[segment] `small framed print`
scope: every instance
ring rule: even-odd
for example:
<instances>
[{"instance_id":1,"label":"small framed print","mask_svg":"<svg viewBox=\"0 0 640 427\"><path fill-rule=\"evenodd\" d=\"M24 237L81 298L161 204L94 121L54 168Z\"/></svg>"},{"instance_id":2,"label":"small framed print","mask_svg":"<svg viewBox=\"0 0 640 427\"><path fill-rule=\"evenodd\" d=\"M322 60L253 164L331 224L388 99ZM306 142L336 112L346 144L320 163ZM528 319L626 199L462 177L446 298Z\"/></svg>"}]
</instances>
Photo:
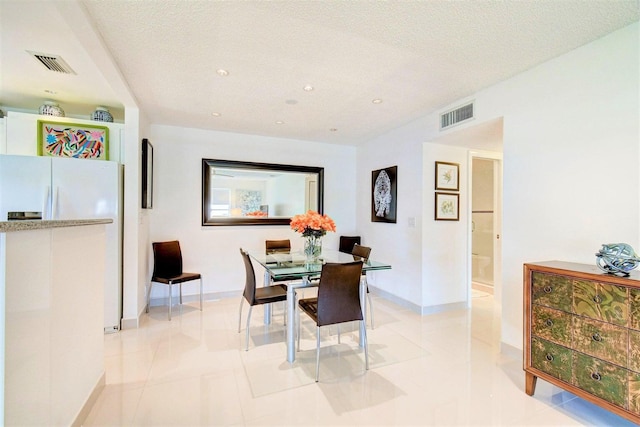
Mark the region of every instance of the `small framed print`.
<instances>
[{"instance_id":1,"label":"small framed print","mask_svg":"<svg viewBox=\"0 0 640 427\"><path fill-rule=\"evenodd\" d=\"M142 208L147 209L152 209L153 205L153 146L145 137L142 141L142 204Z\"/></svg>"},{"instance_id":2,"label":"small framed print","mask_svg":"<svg viewBox=\"0 0 640 427\"><path fill-rule=\"evenodd\" d=\"M435 195L435 220L454 221L459 221L459 194L436 192Z\"/></svg>"},{"instance_id":3,"label":"small framed print","mask_svg":"<svg viewBox=\"0 0 640 427\"><path fill-rule=\"evenodd\" d=\"M443 162L435 161L435 190L459 191L459 164L455 163Z\"/></svg>"}]
</instances>

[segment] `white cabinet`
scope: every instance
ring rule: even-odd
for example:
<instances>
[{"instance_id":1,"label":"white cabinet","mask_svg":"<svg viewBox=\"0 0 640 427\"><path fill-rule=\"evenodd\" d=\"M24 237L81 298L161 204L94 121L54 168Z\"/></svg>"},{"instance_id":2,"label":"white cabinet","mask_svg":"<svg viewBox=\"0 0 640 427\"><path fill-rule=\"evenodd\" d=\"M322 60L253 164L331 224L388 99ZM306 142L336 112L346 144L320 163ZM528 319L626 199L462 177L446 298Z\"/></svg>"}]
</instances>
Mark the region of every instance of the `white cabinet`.
<instances>
[{"instance_id":1,"label":"white cabinet","mask_svg":"<svg viewBox=\"0 0 640 427\"><path fill-rule=\"evenodd\" d=\"M104 339L101 326L103 321L103 287L99 284L104 276L105 225L84 226L13 232L0 234L1 256L0 282L5 289L4 309L5 317L1 320L5 326L4 355L4 425L71 425L85 414L92 397L100 391L104 384Z\"/></svg>"}]
</instances>

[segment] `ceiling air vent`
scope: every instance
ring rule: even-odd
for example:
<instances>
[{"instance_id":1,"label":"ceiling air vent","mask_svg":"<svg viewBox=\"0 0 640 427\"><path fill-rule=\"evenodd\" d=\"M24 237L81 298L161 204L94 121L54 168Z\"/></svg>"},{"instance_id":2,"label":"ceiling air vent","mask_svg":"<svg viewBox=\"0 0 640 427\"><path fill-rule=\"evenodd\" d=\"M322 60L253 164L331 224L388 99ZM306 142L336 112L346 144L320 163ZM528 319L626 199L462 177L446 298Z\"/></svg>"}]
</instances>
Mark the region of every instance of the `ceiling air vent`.
<instances>
[{"instance_id":1,"label":"ceiling air vent","mask_svg":"<svg viewBox=\"0 0 640 427\"><path fill-rule=\"evenodd\" d=\"M36 59L49 70L62 73L69 74L76 74L74 70L59 56L55 55L38 53L29 51L26 51Z\"/></svg>"},{"instance_id":2,"label":"ceiling air vent","mask_svg":"<svg viewBox=\"0 0 640 427\"><path fill-rule=\"evenodd\" d=\"M442 130L460 123L473 118L474 116L474 103L472 103L462 106L448 112L441 114L440 119L440 129Z\"/></svg>"}]
</instances>

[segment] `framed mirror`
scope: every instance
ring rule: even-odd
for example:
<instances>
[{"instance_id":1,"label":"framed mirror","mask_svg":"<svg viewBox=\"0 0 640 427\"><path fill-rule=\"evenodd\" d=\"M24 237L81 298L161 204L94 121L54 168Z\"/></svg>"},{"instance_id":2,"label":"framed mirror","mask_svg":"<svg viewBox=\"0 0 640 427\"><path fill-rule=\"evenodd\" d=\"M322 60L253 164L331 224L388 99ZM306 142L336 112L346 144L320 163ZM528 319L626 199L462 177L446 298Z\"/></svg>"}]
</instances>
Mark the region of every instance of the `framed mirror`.
<instances>
[{"instance_id":1,"label":"framed mirror","mask_svg":"<svg viewBox=\"0 0 640 427\"><path fill-rule=\"evenodd\" d=\"M323 213L323 188L324 168L316 167L206 159L202 159L202 226L272 225L288 225L292 216L311 210Z\"/></svg>"}]
</instances>

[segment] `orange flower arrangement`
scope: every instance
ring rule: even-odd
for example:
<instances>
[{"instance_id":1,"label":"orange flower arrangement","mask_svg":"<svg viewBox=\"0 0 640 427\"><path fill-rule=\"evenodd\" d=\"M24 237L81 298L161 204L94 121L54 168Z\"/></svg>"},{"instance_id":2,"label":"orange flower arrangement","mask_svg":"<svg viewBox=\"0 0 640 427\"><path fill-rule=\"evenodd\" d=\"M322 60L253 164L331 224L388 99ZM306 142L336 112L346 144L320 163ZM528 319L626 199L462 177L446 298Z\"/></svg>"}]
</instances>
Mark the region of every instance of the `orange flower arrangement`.
<instances>
[{"instance_id":1,"label":"orange flower arrangement","mask_svg":"<svg viewBox=\"0 0 640 427\"><path fill-rule=\"evenodd\" d=\"M325 235L327 231L336 232L336 226L333 220L328 216L319 214L318 212L309 210L306 214L297 215L291 218L290 225L293 230L302 234L303 237L320 237Z\"/></svg>"}]
</instances>

